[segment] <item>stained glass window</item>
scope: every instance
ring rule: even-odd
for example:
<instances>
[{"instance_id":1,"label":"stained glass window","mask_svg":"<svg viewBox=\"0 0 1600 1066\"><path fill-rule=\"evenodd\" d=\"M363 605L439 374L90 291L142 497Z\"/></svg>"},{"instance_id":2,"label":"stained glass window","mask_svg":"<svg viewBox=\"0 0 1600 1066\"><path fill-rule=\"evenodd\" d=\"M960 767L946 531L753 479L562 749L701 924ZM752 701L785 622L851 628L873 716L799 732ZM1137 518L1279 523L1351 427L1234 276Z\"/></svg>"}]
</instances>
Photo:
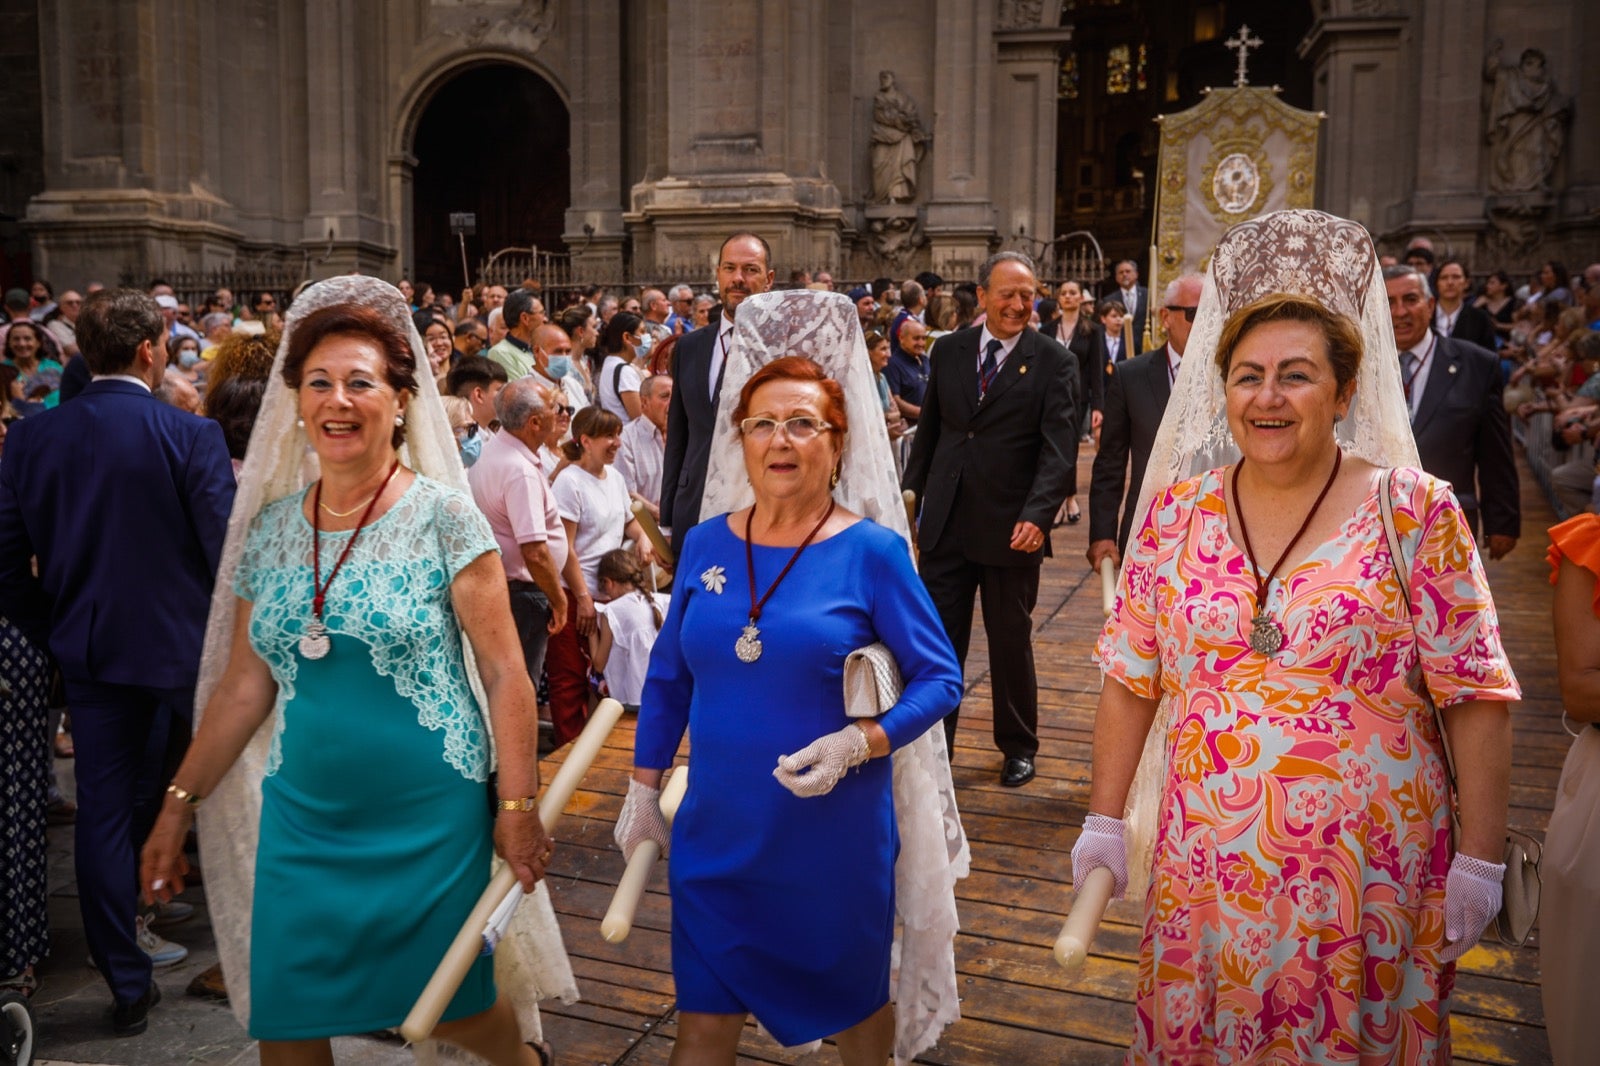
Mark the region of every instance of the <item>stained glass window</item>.
<instances>
[{"instance_id":1,"label":"stained glass window","mask_svg":"<svg viewBox=\"0 0 1600 1066\"><path fill-rule=\"evenodd\" d=\"M1144 91L1148 88L1147 75L1147 45L1141 44L1138 49L1138 55L1136 71L1136 86L1139 91Z\"/></svg>"},{"instance_id":2,"label":"stained glass window","mask_svg":"<svg viewBox=\"0 0 1600 1066\"><path fill-rule=\"evenodd\" d=\"M1058 90L1058 97L1062 99L1077 99L1079 95L1080 81L1077 53L1069 50L1064 57L1060 66Z\"/></svg>"},{"instance_id":3,"label":"stained glass window","mask_svg":"<svg viewBox=\"0 0 1600 1066\"><path fill-rule=\"evenodd\" d=\"M1106 90L1108 94L1127 94L1131 91L1133 73L1130 47L1125 44L1111 47L1107 55Z\"/></svg>"}]
</instances>

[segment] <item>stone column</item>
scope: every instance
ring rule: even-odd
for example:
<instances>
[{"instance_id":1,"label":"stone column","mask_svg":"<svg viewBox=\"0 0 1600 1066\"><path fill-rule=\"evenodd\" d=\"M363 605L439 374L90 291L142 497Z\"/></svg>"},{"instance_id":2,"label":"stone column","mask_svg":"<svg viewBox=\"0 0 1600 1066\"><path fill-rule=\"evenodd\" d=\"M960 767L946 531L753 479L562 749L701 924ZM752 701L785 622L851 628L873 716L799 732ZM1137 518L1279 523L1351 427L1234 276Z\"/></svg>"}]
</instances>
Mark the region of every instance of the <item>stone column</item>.
<instances>
[{"instance_id":1,"label":"stone column","mask_svg":"<svg viewBox=\"0 0 1600 1066\"><path fill-rule=\"evenodd\" d=\"M1435 241L1437 254L1445 255L1447 247L1436 243L1443 235L1450 251L1470 260L1483 224L1485 204L1481 108L1487 0L1422 0L1420 13L1412 24L1420 77L1405 82L1419 93L1415 144L1416 181L1412 198L1401 206L1408 232L1423 234Z\"/></svg>"},{"instance_id":2,"label":"stone column","mask_svg":"<svg viewBox=\"0 0 1600 1066\"><path fill-rule=\"evenodd\" d=\"M385 176L377 161L383 159L382 108L371 105L383 99L379 64L372 52L357 45L372 28L376 12L358 0L305 0L307 101L305 135L308 151L309 202L300 240L304 252L317 263L318 277L353 271L388 272L395 258L394 235L382 213L382 186Z\"/></svg>"},{"instance_id":3,"label":"stone column","mask_svg":"<svg viewBox=\"0 0 1600 1066\"><path fill-rule=\"evenodd\" d=\"M664 121L667 131L666 171L660 178L643 180L634 186L628 221L639 245L653 247L654 264L635 263L636 272L654 269L701 275L730 227L747 228L764 236L773 247L778 271L836 261L842 214L837 189L824 173L828 28L824 4L755 0L732 5L714 0L675 0L667 5L669 23L664 47L655 61L670 59L666 99L655 103L652 121Z\"/></svg>"},{"instance_id":4,"label":"stone column","mask_svg":"<svg viewBox=\"0 0 1600 1066\"><path fill-rule=\"evenodd\" d=\"M999 33L994 107L988 133L989 154L1005 163L997 169L995 185L996 224L1003 241L1036 255L1055 237L1055 204L1059 43L1071 40L1071 30L1052 29Z\"/></svg>"},{"instance_id":5,"label":"stone column","mask_svg":"<svg viewBox=\"0 0 1600 1066\"><path fill-rule=\"evenodd\" d=\"M925 231L931 246L932 270L943 275L959 279L975 275L977 264L987 257L997 233L991 176L993 141L990 130L994 85L991 74L995 46L992 36L992 3L987 0L937 0L933 14L935 22L934 101L932 112L931 195L927 205Z\"/></svg>"},{"instance_id":6,"label":"stone column","mask_svg":"<svg viewBox=\"0 0 1600 1066\"><path fill-rule=\"evenodd\" d=\"M214 30L215 8L172 0L110 5L89 0L61 0L40 6L41 71L44 85L45 189L29 202L24 225L30 234L35 272L63 287L95 279L114 284L120 271L141 279L161 269L210 265L231 259L240 235L224 222L231 207L211 189L202 92L193 66L177 62Z\"/></svg>"},{"instance_id":7,"label":"stone column","mask_svg":"<svg viewBox=\"0 0 1600 1066\"><path fill-rule=\"evenodd\" d=\"M566 214L564 240L573 253L574 276L586 278L621 278L627 232L623 220L624 191L623 94L624 56L619 29L623 24L620 0L591 0L566 7L563 13L573 20L569 32L572 60L570 114L571 206ZM650 93L656 107L664 109L667 97ZM649 5L639 5L653 24L657 12ZM666 56L655 56L651 64L666 65ZM662 80L648 76L653 88ZM645 68L628 71L637 78ZM652 116L651 125L661 120Z\"/></svg>"},{"instance_id":8,"label":"stone column","mask_svg":"<svg viewBox=\"0 0 1600 1066\"><path fill-rule=\"evenodd\" d=\"M1342 4L1318 19L1299 46L1299 57L1313 63L1315 108L1329 114L1322 135L1317 188L1319 205L1327 211L1356 220L1378 235L1405 217L1397 213L1401 190L1411 187L1411 166L1416 157L1399 100L1415 95L1415 76L1403 63L1400 35L1408 20L1393 14L1341 14Z\"/></svg>"}]
</instances>

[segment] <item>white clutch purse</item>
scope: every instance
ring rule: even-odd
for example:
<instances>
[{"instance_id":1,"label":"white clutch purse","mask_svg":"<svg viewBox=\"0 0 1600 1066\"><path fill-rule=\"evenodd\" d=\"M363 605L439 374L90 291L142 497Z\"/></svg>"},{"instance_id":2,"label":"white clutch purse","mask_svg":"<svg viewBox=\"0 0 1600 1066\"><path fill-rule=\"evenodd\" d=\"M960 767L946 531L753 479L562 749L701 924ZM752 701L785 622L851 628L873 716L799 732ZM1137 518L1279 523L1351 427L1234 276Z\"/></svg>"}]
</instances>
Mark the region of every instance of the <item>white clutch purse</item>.
<instances>
[{"instance_id":1,"label":"white clutch purse","mask_svg":"<svg viewBox=\"0 0 1600 1066\"><path fill-rule=\"evenodd\" d=\"M847 715L853 718L877 718L889 710L899 700L903 690L903 682L895 659L887 646L879 642L855 650L846 657L843 673L844 702Z\"/></svg>"}]
</instances>

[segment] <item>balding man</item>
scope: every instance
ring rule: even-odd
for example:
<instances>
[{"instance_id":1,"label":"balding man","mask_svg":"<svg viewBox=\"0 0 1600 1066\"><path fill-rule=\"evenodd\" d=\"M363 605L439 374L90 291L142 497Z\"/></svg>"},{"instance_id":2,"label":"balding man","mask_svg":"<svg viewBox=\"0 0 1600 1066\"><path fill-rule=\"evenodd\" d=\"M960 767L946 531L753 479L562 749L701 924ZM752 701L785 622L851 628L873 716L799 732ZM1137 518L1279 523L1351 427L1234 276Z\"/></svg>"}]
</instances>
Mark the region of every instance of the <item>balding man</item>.
<instances>
[{"instance_id":1,"label":"balding man","mask_svg":"<svg viewBox=\"0 0 1600 1066\"><path fill-rule=\"evenodd\" d=\"M495 397L495 410L502 430L485 442L479 459L467 472L475 502L488 520L498 546L510 590L512 613L529 676L536 680L542 672L549 636L564 626L568 609L560 575L568 560L569 544L550 488L537 454L555 419L550 390L526 376L505 386Z\"/></svg>"},{"instance_id":2,"label":"balding man","mask_svg":"<svg viewBox=\"0 0 1600 1066\"><path fill-rule=\"evenodd\" d=\"M655 375L645 379L640 387L640 416L627 424L622 430L615 465L631 495L644 503L658 521L667 420L673 386L672 377L665 375Z\"/></svg>"},{"instance_id":3,"label":"balding man","mask_svg":"<svg viewBox=\"0 0 1600 1066\"><path fill-rule=\"evenodd\" d=\"M1203 286L1203 277L1196 274L1182 276L1168 285L1158 317L1167 340L1162 346L1117 364L1107 384L1099 447L1094 461L1089 500L1090 542L1087 555L1091 567L1098 568L1102 558L1110 557L1118 567L1130 532L1147 464L1191 330Z\"/></svg>"},{"instance_id":4,"label":"balding man","mask_svg":"<svg viewBox=\"0 0 1600 1066\"><path fill-rule=\"evenodd\" d=\"M574 348L571 336L560 325L546 324L538 328L533 335L534 374L546 385L564 397L569 416L588 404L588 398L578 373L572 362Z\"/></svg>"}]
</instances>

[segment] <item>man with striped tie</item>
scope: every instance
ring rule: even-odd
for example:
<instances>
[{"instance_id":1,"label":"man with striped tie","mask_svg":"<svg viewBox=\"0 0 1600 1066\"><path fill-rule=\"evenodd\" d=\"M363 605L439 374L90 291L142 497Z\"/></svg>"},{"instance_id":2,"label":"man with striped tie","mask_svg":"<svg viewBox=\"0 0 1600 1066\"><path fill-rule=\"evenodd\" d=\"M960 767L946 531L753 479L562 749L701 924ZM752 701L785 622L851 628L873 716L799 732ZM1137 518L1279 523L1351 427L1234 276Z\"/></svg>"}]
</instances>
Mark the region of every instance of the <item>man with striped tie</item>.
<instances>
[{"instance_id":1,"label":"man with striped tie","mask_svg":"<svg viewBox=\"0 0 1600 1066\"><path fill-rule=\"evenodd\" d=\"M1014 788L1032 780L1037 749L1037 687L1031 640L1031 612L1037 599L1041 562L1051 552L1048 531L1066 495L1077 454L1078 359L1058 342L1028 327L1038 286L1032 262L1022 253L1000 252L980 267L978 297L985 323L950 334L935 344L919 424L902 483L919 496L920 573L963 665L971 636L974 595L981 590L993 691L993 733L1004 760L1000 784ZM958 711L945 718L947 738L953 752Z\"/></svg>"},{"instance_id":2,"label":"man with striped tie","mask_svg":"<svg viewBox=\"0 0 1600 1066\"><path fill-rule=\"evenodd\" d=\"M1496 356L1487 350L1468 342L1441 335L1434 327L1435 302L1427 276L1410 266L1395 266L1384 269L1392 325L1400 358L1402 383L1423 470L1450 483L1473 535L1487 538L1487 555L1497 560L1513 549L1520 535L1520 489Z\"/></svg>"},{"instance_id":3,"label":"man with striped tie","mask_svg":"<svg viewBox=\"0 0 1600 1066\"><path fill-rule=\"evenodd\" d=\"M660 507L661 526L670 528L674 553L680 553L685 532L699 521L712 439L727 353L733 342L734 315L739 304L750 294L769 291L774 278L770 247L762 237L742 231L726 238L718 254L717 283L722 312L704 327L682 336L675 348L671 373L674 384L668 412Z\"/></svg>"}]
</instances>

